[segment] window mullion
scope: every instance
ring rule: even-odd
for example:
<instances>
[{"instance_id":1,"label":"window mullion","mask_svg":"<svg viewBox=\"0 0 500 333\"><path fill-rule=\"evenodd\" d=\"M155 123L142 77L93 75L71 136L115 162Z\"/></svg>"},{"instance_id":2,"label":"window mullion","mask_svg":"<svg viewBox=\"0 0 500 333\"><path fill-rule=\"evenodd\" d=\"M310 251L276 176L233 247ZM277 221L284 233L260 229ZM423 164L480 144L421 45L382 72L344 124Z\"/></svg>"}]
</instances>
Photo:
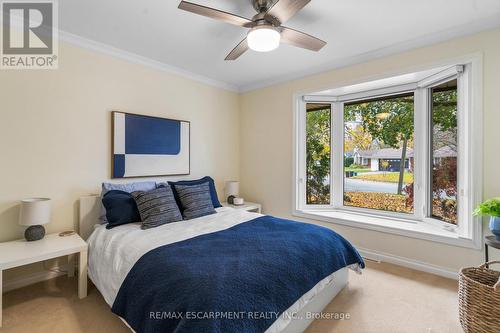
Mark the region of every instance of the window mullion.
<instances>
[{"instance_id":1,"label":"window mullion","mask_svg":"<svg viewBox=\"0 0 500 333\"><path fill-rule=\"evenodd\" d=\"M472 226L468 223L469 219L466 213L472 211L473 207L470 207L469 194L470 176L472 175L471 168L472 161L469 152L470 133L469 128L470 122L468 109L468 89L467 78L464 73L460 73L457 78L457 87L458 91L457 98L457 113L458 141L457 172L458 170L457 193L458 209L457 214L458 234L463 237L469 237L472 233Z\"/></svg>"},{"instance_id":2,"label":"window mullion","mask_svg":"<svg viewBox=\"0 0 500 333\"><path fill-rule=\"evenodd\" d=\"M306 161L306 125L305 127L306 119L306 104L303 100L299 100L298 105L297 130L298 134L297 141L297 154L298 158L297 167L298 169L296 182L297 186L296 192L299 199L295 202L299 210L303 209L306 205Z\"/></svg>"},{"instance_id":3,"label":"window mullion","mask_svg":"<svg viewBox=\"0 0 500 333\"><path fill-rule=\"evenodd\" d=\"M343 141L344 129L344 111L343 107L344 103L340 102L332 103L332 124L333 122L331 139L332 147L332 166L331 170L332 188L332 203L333 207L338 208L342 207L343 203L343 175L344 145Z\"/></svg>"},{"instance_id":4,"label":"window mullion","mask_svg":"<svg viewBox=\"0 0 500 333\"><path fill-rule=\"evenodd\" d=\"M430 192L428 179L429 175L428 164L429 166L429 155L428 151L429 143L429 117L430 111L428 107L429 103L428 102L427 90L419 88L415 92L415 118L414 153L414 213L416 218L422 220L426 217L426 204Z\"/></svg>"}]
</instances>

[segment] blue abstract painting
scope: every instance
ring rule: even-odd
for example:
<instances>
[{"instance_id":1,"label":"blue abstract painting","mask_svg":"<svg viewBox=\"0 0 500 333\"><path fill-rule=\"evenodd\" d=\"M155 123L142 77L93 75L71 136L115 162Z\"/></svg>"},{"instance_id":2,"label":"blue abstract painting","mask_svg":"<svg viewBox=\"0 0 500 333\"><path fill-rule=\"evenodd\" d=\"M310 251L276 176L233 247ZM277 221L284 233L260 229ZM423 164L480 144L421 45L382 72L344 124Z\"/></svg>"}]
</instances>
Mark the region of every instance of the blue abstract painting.
<instances>
[{"instance_id":1,"label":"blue abstract painting","mask_svg":"<svg viewBox=\"0 0 500 333\"><path fill-rule=\"evenodd\" d=\"M119 178L166 175L185 175L190 173L190 122L177 120L118 112L113 112L113 178Z\"/></svg>"}]
</instances>

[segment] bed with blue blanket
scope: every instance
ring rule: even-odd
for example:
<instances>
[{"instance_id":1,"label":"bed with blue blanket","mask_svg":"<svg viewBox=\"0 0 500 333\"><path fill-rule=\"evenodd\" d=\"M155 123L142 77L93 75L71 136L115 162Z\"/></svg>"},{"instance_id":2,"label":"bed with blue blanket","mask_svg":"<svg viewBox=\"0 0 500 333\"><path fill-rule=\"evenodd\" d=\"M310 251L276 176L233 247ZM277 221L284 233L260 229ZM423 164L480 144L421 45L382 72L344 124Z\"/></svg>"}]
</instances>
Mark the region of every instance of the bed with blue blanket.
<instances>
[{"instance_id":1,"label":"bed with blue blanket","mask_svg":"<svg viewBox=\"0 0 500 333\"><path fill-rule=\"evenodd\" d=\"M89 275L115 314L124 320L130 328L137 332L260 332L303 331L311 318L303 318L304 310L320 311L346 283L346 272L348 267L359 271L364 265L362 258L350 243L330 229L314 225L224 207L217 209L218 213L193 220L173 223L149 230L141 230L138 224L130 224L107 230L102 226L97 226L89 239Z\"/></svg>"}]
</instances>

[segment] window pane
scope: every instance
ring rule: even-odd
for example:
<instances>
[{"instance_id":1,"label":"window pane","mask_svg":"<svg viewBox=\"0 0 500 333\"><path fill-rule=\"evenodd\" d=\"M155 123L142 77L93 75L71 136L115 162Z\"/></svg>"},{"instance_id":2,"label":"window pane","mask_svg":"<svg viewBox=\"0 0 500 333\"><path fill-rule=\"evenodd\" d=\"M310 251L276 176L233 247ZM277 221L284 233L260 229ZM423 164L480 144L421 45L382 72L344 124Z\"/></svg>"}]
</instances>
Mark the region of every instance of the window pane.
<instances>
[{"instance_id":1,"label":"window pane","mask_svg":"<svg viewBox=\"0 0 500 333\"><path fill-rule=\"evenodd\" d=\"M306 106L307 110L306 115L306 204L326 205L330 203L330 175L331 163L330 159L331 140L330 136L331 122L331 104L320 104L308 103Z\"/></svg>"},{"instance_id":2,"label":"window pane","mask_svg":"<svg viewBox=\"0 0 500 333\"><path fill-rule=\"evenodd\" d=\"M431 154L432 172L431 178L432 198L432 207L431 216L448 223L457 224L457 131L457 81L453 80L431 89L432 101L432 150Z\"/></svg>"},{"instance_id":3,"label":"window pane","mask_svg":"<svg viewBox=\"0 0 500 333\"><path fill-rule=\"evenodd\" d=\"M344 205L394 212L413 213L413 177L414 159L413 155L414 129L414 93L348 103L344 105Z\"/></svg>"}]
</instances>

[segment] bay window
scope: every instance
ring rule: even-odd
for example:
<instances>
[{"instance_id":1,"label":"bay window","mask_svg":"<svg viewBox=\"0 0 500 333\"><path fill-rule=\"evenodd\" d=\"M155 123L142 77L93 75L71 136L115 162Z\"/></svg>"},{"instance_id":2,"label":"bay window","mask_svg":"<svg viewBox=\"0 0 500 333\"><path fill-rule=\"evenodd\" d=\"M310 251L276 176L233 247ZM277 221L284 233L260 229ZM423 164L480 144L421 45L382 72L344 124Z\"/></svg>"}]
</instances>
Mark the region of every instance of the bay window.
<instances>
[{"instance_id":1,"label":"bay window","mask_svg":"<svg viewBox=\"0 0 500 333\"><path fill-rule=\"evenodd\" d=\"M480 224L470 213L481 197L480 170L481 151L479 133L473 132L481 129L479 60L472 60L462 64L443 67L347 86L330 89L316 93L296 96L295 141L294 214L300 216L436 240L472 247L479 246Z\"/></svg>"}]
</instances>

